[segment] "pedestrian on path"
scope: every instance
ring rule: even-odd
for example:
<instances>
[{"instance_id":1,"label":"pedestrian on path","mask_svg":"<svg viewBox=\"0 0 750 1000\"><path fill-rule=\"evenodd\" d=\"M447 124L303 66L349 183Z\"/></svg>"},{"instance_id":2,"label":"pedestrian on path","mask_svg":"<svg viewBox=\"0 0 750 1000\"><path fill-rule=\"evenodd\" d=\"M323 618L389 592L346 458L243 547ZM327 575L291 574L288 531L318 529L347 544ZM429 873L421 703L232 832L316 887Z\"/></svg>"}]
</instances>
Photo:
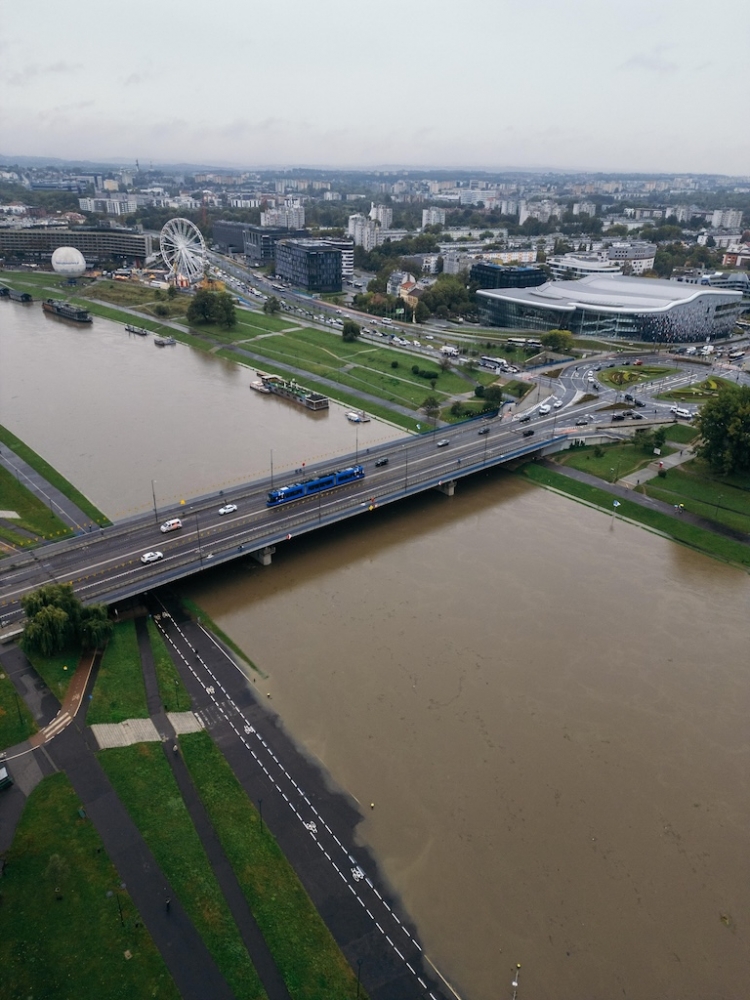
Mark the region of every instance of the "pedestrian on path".
<instances>
[{"instance_id":1,"label":"pedestrian on path","mask_svg":"<svg viewBox=\"0 0 750 1000\"><path fill-rule=\"evenodd\" d=\"M170 898L167 898L165 905L166 912L168 913L170 912L171 900Z\"/></svg>"}]
</instances>

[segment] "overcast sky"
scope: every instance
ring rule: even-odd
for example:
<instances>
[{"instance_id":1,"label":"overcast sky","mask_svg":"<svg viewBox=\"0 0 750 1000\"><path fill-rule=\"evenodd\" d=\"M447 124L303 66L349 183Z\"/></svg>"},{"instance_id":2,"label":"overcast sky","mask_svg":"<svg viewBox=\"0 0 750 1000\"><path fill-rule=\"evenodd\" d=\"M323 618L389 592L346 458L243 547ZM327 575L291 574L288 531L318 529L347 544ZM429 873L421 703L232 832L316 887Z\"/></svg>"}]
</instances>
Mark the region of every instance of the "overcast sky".
<instances>
[{"instance_id":1,"label":"overcast sky","mask_svg":"<svg viewBox=\"0 0 750 1000\"><path fill-rule=\"evenodd\" d=\"M112 5L96 0L4 0L0 6L0 154L149 162L186 162L236 166L274 165L571 168L613 171L750 173L750 134L746 87L750 32L746 0L710 4L702 0L356 0L132 0Z\"/></svg>"}]
</instances>

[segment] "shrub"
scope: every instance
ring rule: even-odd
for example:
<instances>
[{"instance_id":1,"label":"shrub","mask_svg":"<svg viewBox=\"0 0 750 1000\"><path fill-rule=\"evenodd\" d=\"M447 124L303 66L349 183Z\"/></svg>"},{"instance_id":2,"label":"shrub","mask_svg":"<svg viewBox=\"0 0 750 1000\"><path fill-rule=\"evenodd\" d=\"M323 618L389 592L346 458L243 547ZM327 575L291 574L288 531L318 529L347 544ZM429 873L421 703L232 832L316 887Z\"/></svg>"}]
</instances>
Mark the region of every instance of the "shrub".
<instances>
[{"instance_id":1,"label":"shrub","mask_svg":"<svg viewBox=\"0 0 750 1000\"><path fill-rule=\"evenodd\" d=\"M596 445L593 451L594 457L599 458L603 457L605 453L603 448L600 445Z\"/></svg>"},{"instance_id":2,"label":"shrub","mask_svg":"<svg viewBox=\"0 0 750 1000\"><path fill-rule=\"evenodd\" d=\"M399 361L395 360L391 362L391 368L396 370L399 366Z\"/></svg>"}]
</instances>

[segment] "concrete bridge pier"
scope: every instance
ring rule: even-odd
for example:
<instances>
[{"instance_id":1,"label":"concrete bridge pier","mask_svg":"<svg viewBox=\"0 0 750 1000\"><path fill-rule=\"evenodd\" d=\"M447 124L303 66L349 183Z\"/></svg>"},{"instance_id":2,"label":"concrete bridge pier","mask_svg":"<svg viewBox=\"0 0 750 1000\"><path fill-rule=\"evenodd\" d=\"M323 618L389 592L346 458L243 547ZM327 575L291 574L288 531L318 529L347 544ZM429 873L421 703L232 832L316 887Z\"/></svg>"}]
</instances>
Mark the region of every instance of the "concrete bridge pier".
<instances>
[{"instance_id":1,"label":"concrete bridge pier","mask_svg":"<svg viewBox=\"0 0 750 1000\"><path fill-rule=\"evenodd\" d=\"M251 557L261 564L263 566L267 566L271 565L272 557L276 550L275 546L267 546L262 549L250 552Z\"/></svg>"},{"instance_id":2,"label":"concrete bridge pier","mask_svg":"<svg viewBox=\"0 0 750 1000\"><path fill-rule=\"evenodd\" d=\"M456 480L450 480L445 482L441 482L434 488L437 490L447 496L451 497L455 494Z\"/></svg>"}]
</instances>

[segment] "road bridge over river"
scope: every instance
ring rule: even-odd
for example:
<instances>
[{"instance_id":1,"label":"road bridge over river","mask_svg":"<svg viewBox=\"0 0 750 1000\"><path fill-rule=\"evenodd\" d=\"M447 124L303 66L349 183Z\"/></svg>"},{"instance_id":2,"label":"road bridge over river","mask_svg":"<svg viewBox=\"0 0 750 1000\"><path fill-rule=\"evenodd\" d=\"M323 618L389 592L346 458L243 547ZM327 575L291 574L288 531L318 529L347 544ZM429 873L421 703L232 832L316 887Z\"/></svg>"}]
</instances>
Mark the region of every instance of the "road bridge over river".
<instances>
[{"instance_id":1,"label":"road bridge over river","mask_svg":"<svg viewBox=\"0 0 750 1000\"><path fill-rule=\"evenodd\" d=\"M578 428L557 428L563 421L552 418L534 421L533 435L524 422L503 420L472 421L450 428L402 439L305 468L303 476L294 470L228 490L129 518L114 525L13 555L0 565L0 621L6 629L22 620L21 597L47 582L70 582L84 603L112 603L226 562L251 555L267 565L277 545L303 534L434 488L451 495L458 479L536 452L547 453L563 448L572 432L582 436ZM355 463L364 465L365 478L335 489L269 509L266 502L269 490ZM173 516L182 519L183 529L163 534L159 526ZM145 566L140 559L146 551L162 551L163 559ZM230 503L238 509L222 516L217 511ZM595 428L582 429L584 436Z\"/></svg>"}]
</instances>

